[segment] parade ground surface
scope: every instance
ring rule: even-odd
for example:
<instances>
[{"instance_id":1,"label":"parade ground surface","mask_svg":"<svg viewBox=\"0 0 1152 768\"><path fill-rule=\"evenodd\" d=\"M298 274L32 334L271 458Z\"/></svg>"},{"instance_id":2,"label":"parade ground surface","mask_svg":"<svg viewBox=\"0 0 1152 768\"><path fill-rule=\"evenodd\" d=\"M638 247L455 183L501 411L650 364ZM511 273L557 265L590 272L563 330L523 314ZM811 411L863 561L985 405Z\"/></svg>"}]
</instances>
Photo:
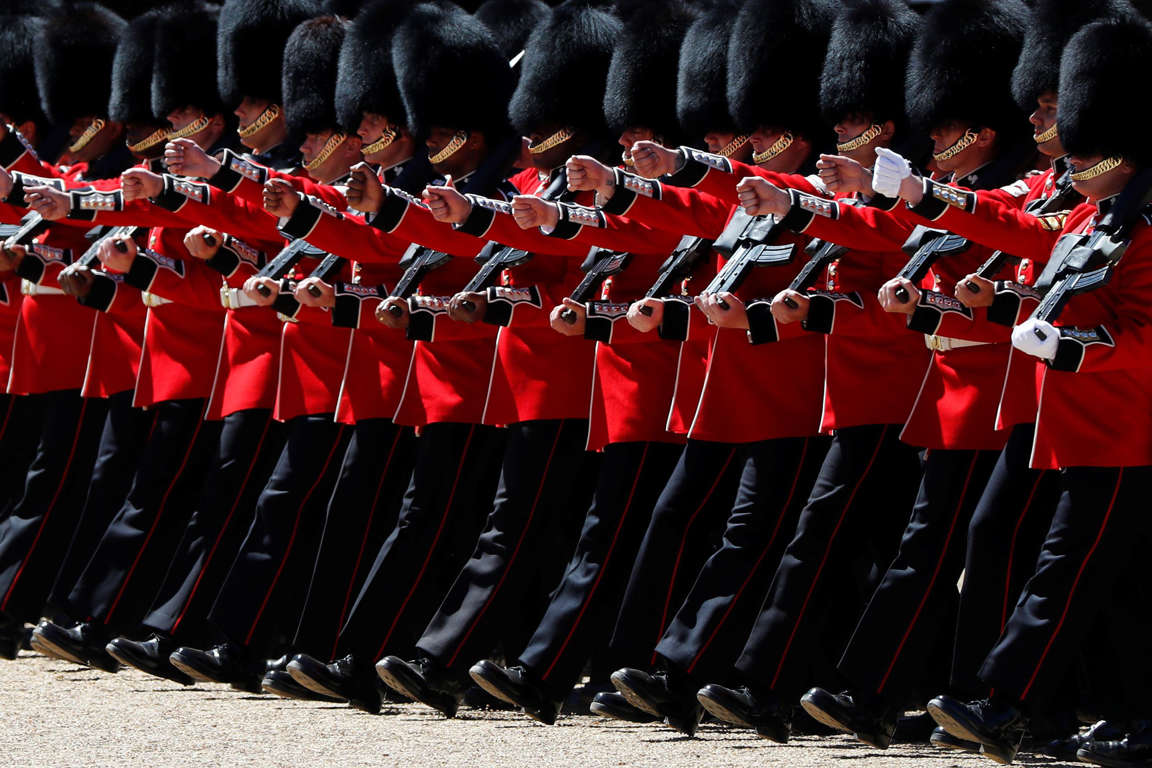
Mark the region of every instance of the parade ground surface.
<instances>
[{"instance_id":1,"label":"parade ground surface","mask_svg":"<svg viewBox=\"0 0 1152 768\"><path fill-rule=\"evenodd\" d=\"M686 739L664 726L617 723L585 715L563 716L553 728L539 725L515 713L464 709L456 719L446 720L421 705L386 705L381 716L371 716L342 706L249 695L218 686L183 687L131 670L112 675L25 653L15 662L0 662L0 765L141 768L178 766L345 767L371 766L563 768L618 766L709 768L716 766L866 766L870 768L969 766L995 766L989 759L922 746L896 745L882 752L844 737L801 737L788 746L772 744L750 733L704 724L697 738ZM1049 759L1024 756L1017 763L1026 766L1064 765Z\"/></svg>"}]
</instances>

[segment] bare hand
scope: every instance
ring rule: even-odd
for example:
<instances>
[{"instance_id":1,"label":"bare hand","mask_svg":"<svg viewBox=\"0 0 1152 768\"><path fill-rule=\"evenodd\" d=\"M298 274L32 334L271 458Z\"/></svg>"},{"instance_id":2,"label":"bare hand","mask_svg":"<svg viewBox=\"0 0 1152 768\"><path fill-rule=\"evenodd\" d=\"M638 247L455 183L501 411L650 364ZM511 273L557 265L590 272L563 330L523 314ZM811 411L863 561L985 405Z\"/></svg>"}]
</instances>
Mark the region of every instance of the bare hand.
<instances>
[{"instance_id":1,"label":"bare hand","mask_svg":"<svg viewBox=\"0 0 1152 768\"><path fill-rule=\"evenodd\" d=\"M808 315L810 303L808 298L802 293L790 289L786 289L775 296L771 305L771 312L774 318L778 323L785 324L804 321Z\"/></svg>"},{"instance_id":2,"label":"bare hand","mask_svg":"<svg viewBox=\"0 0 1152 768\"><path fill-rule=\"evenodd\" d=\"M428 185L425 189L422 196L434 218L442 223L457 224L462 223L471 212L472 204L470 200L457 191L452 177L448 175L443 186Z\"/></svg>"},{"instance_id":3,"label":"bare hand","mask_svg":"<svg viewBox=\"0 0 1152 768\"><path fill-rule=\"evenodd\" d=\"M164 158L165 164L168 170L177 175L202 178L209 178L219 171L221 163L203 150L199 145L187 138L180 138L169 142L165 147Z\"/></svg>"},{"instance_id":4,"label":"bare hand","mask_svg":"<svg viewBox=\"0 0 1152 768\"><path fill-rule=\"evenodd\" d=\"M214 257L220 249L223 239L223 234L214 229L204 226L196 226L185 235L183 242L190 255L194 258L206 261Z\"/></svg>"},{"instance_id":5,"label":"bare hand","mask_svg":"<svg viewBox=\"0 0 1152 768\"><path fill-rule=\"evenodd\" d=\"M361 162L352 167L346 197L349 205L352 209L366 213L375 213L380 209L384 198L384 190L375 172L367 163Z\"/></svg>"},{"instance_id":6,"label":"bare hand","mask_svg":"<svg viewBox=\"0 0 1152 768\"><path fill-rule=\"evenodd\" d=\"M115 272L128 273L139 250L135 242L131 237L117 237L113 239L106 239L100 243L97 252L97 257L106 268Z\"/></svg>"},{"instance_id":7,"label":"bare hand","mask_svg":"<svg viewBox=\"0 0 1152 768\"><path fill-rule=\"evenodd\" d=\"M90 292L95 279L88 267L80 265L72 265L60 272L58 279L59 284L64 293L79 299L86 297Z\"/></svg>"},{"instance_id":8,"label":"bare hand","mask_svg":"<svg viewBox=\"0 0 1152 768\"><path fill-rule=\"evenodd\" d=\"M396 297L389 297L380 302L377 306L374 313L377 321L390 329L401 330L408 328L410 320L409 306L406 300Z\"/></svg>"},{"instance_id":9,"label":"bare hand","mask_svg":"<svg viewBox=\"0 0 1152 768\"><path fill-rule=\"evenodd\" d=\"M142 168L130 168L122 173L121 182L122 192L125 202L159 196L163 190L164 182L161 176Z\"/></svg>"},{"instance_id":10,"label":"bare hand","mask_svg":"<svg viewBox=\"0 0 1152 768\"><path fill-rule=\"evenodd\" d=\"M710 322L718 327L747 330L749 326L745 306L742 302L729 292L721 292L716 294L707 294L696 297L695 302L696 306L704 312Z\"/></svg>"},{"instance_id":11,"label":"bare hand","mask_svg":"<svg viewBox=\"0 0 1152 768\"><path fill-rule=\"evenodd\" d=\"M652 141L637 141L633 146L630 151L636 173L641 176L652 179L675 172L680 158L679 152L665 147Z\"/></svg>"},{"instance_id":12,"label":"bare hand","mask_svg":"<svg viewBox=\"0 0 1152 768\"><path fill-rule=\"evenodd\" d=\"M10 272L16 270L27 253L27 249L23 246L17 245L10 239L5 242L0 250L0 272Z\"/></svg>"},{"instance_id":13,"label":"bare hand","mask_svg":"<svg viewBox=\"0 0 1152 768\"><path fill-rule=\"evenodd\" d=\"M566 162L567 183L569 191L594 191L605 197L610 197L614 189L615 177L612 169L589 156L583 155L575 155Z\"/></svg>"},{"instance_id":14,"label":"bare hand","mask_svg":"<svg viewBox=\"0 0 1152 768\"><path fill-rule=\"evenodd\" d=\"M449 303L448 310L449 316L455 321L472 323L482 319L487 303L486 292L461 292L452 297Z\"/></svg>"},{"instance_id":15,"label":"bare hand","mask_svg":"<svg viewBox=\"0 0 1152 768\"><path fill-rule=\"evenodd\" d=\"M748 214L754 216L771 214L781 217L787 214L791 207L791 197L788 192L757 176L742 178L736 188L739 202Z\"/></svg>"},{"instance_id":16,"label":"bare hand","mask_svg":"<svg viewBox=\"0 0 1152 768\"><path fill-rule=\"evenodd\" d=\"M871 184L871 173L858 162L843 156L822 154L816 164L819 176L830 191L839 197L845 197L859 193L865 196L870 196L874 194Z\"/></svg>"},{"instance_id":17,"label":"bare hand","mask_svg":"<svg viewBox=\"0 0 1152 768\"><path fill-rule=\"evenodd\" d=\"M559 221L559 209L554 203L529 195L517 195L512 201L512 215L518 225L523 229L528 229L538 227L546 227L555 228Z\"/></svg>"},{"instance_id":18,"label":"bare hand","mask_svg":"<svg viewBox=\"0 0 1152 768\"><path fill-rule=\"evenodd\" d=\"M551 311L549 317L550 324L553 330L567 336L582 336L586 325L587 313L585 305L566 297L562 299L562 305L554 307Z\"/></svg>"},{"instance_id":19,"label":"bare hand","mask_svg":"<svg viewBox=\"0 0 1152 768\"><path fill-rule=\"evenodd\" d=\"M920 297L920 290L910 281L901 277L896 277L886 282L879 290L878 299L883 309L887 312L901 314L913 314ZM901 297L897 295L902 289L908 296L907 301L902 301Z\"/></svg>"},{"instance_id":20,"label":"bare hand","mask_svg":"<svg viewBox=\"0 0 1152 768\"><path fill-rule=\"evenodd\" d=\"M263 208L271 215L283 218L290 217L294 212L300 203L301 199L300 193L295 190L289 181L283 179L273 178L266 182L263 189Z\"/></svg>"},{"instance_id":21,"label":"bare hand","mask_svg":"<svg viewBox=\"0 0 1152 768\"><path fill-rule=\"evenodd\" d=\"M301 305L322 308L329 308L335 305L335 290L333 286L317 277L308 277L297 284L293 292L293 296Z\"/></svg>"},{"instance_id":22,"label":"bare hand","mask_svg":"<svg viewBox=\"0 0 1152 768\"><path fill-rule=\"evenodd\" d=\"M964 305L970 308L977 308L988 307L993 304L995 287L993 282L974 273L968 275L956 284L954 294Z\"/></svg>"},{"instance_id":23,"label":"bare hand","mask_svg":"<svg viewBox=\"0 0 1152 768\"><path fill-rule=\"evenodd\" d=\"M48 186L32 186L25 189L25 199L31 209L37 212L46 220L53 221L67 217L71 208L71 203L68 193Z\"/></svg>"},{"instance_id":24,"label":"bare hand","mask_svg":"<svg viewBox=\"0 0 1152 768\"><path fill-rule=\"evenodd\" d=\"M646 333L657 329L662 322L664 311L664 301L652 298L646 298L631 304L627 314L627 320L631 326L640 332Z\"/></svg>"},{"instance_id":25,"label":"bare hand","mask_svg":"<svg viewBox=\"0 0 1152 768\"><path fill-rule=\"evenodd\" d=\"M247 279L243 285L242 290L257 306L269 306L274 303L280 291L280 281L267 277L260 277L254 276ZM259 289L267 290L267 295Z\"/></svg>"},{"instance_id":26,"label":"bare hand","mask_svg":"<svg viewBox=\"0 0 1152 768\"><path fill-rule=\"evenodd\" d=\"M13 184L13 180L11 174L5 169L0 166L0 200L6 199L11 192ZM2 126L4 122L0 121L0 126ZM1 141L4 136L0 136Z\"/></svg>"}]
</instances>

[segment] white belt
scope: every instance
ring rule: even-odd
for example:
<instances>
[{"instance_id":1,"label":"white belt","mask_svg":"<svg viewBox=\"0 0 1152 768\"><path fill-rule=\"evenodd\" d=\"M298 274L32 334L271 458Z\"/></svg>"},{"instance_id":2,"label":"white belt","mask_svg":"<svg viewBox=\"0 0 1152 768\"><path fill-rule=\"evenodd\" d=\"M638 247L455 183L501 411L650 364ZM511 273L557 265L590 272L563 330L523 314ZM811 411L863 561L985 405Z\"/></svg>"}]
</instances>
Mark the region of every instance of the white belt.
<instances>
[{"instance_id":1,"label":"white belt","mask_svg":"<svg viewBox=\"0 0 1152 768\"><path fill-rule=\"evenodd\" d=\"M141 296L143 304L148 307L156 307L172 303L171 301L150 292L142 292Z\"/></svg>"},{"instance_id":2,"label":"white belt","mask_svg":"<svg viewBox=\"0 0 1152 768\"><path fill-rule=\"evenodd\" d=\"M28 296L61 295L66 295L62 289L53 287L40 285L25 279L21 279L21 294Z\"/></svg>"},{"instance_id":3,"label":"white belt","mask_svg":"<svg viewBox=\"0 0 1152 768\"><path fill-rule=\"evenodd\" d=\"M236 309L247 307L260 306L240 288L232 288L227 286L223 286L220 291L221 299L221 305L227 309Z\"/></svg>"},{"instance_id":4,"label":"white belt","mask_svg":"<svg viewBox=\"0 0 1152 768\"><path fill-rule=\"evenodd\" d=\"M946 351L959 348L978 346L989 344L990 342L969 340L933 335L925 335L924 337L927 348L936 351Z\"/></svg>"}]
</instances>

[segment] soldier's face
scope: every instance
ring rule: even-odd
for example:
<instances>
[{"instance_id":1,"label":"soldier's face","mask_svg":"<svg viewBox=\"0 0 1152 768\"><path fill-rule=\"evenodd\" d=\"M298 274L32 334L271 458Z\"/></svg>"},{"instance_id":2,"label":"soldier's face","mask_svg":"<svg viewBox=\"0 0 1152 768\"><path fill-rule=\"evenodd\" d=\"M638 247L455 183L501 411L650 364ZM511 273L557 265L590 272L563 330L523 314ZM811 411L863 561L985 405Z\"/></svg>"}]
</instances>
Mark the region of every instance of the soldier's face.
<instances>
[{"instance_id":1,"label":"soldier's face","mask_svg":"<svg viewBox=\"0 0 1152 768\"><path fill-rule=\"evenodd\" d=\"M934 141L933 153L938 154L952 146L972 127L968 123L950 122L938 126L930 132L930 138ZM966 160L966 154L971 150L971 146L946 159L934 161L939 171L947 173L962 167Z\"/></svg>"},{"instance_id":2,"label":"soldier's face","mask_svg":"<svg viewBox=\"0 0 1152 768\"><path fill-rule=\"evenodd\" d=\"M166 118L172 127L172 132L177 132L204 116L203 110L190 106L174 110L167 115ZM186 137L201 147L205 146L204 140L206 128L188 137Z\"/></svg>"},{"instance_id":3,"label":"soldier's face","mask_svg":"<svg viewBox=\"0 0 1152 768\"><path fill-rule=\"evenodd\" d=\"M736 133L714 132L709 132L704 137L707 150L712 153L718 153L730 143L735 137Z\"/></svg>"},{"instance_id":4,"label":"soldier's face","mask_svg":"<svg viewBox=\"0 0 1152 768\"><path fill-rule=\"evenodd\" d=\"M256 99L246 96L236 108L233 112L238 119L239 127L242 128L246 127L258 118L271 104L268 100Z\"/></svg>"},{"instance_id":5,"label":"soldier's face","mask_svg":"<svg viewBox=\"0 0 1152 768\"><path fill-rule=\"evenodd\" d=\"M1034 130L1034 137L1039 136L1056 124L1058 112L1058 100L1055 92L1046 92L1037 98L1037 107L1031 114L1029 118ZM1046 141L1038 143L1037 147L1040 152L1050 157L1060 157L1065 153L1058 135Z\"/></svg>"},{"instance_id":6,"label":"soldier's face","mask_svg":"<svg viewBox=\"0 0 1152 768\"><path fill-rule=\"evenodd\" d=\"M1073 186L1076 191L1092 202L1108 198L1121 192L1128 181L1135 174L1135 169L1127 162L1123 162L1117 167L1094 178L1073 182ZM1074 172L1084 171L1098 164L1107 158L1101 154L1091 155L1070 155L1068 159Z\"/></svg>"},{"instance_id":7,"label":"soldier's face","mask_svg":"<svg viewBox=\"0 0 1152 768\"><path fill-rule=\"evenodd\" d=\"M623 131L618 140L619 144L624 148L623 153L624 162L628 165L631 161L631 149L637 141L657 141L657 137L652 130L642 126L633 126Z\"/></svg>"},{"instance_id":8,"label":"soldier's face","mask_svg":"<svg viewBox=\"0 0 1152 768\"><path fill-rule=\"evenodd\" d=\"M300 148L301 153L305 162L310 162L319 155L329 139L334 134L331 130L318 133L308 133Z\"/></svg>"},{"instance_id":9,"label":"soldier's face","mask_svg":"<svg viewBox=\"0 0 1152 768\"><path fill-rule=\"evenodd\" d=\"M528 159L530 166L542 170L549 171L564 163L574 152L574 148L580 144L574 132L573 137L561 142L550 148L539 152L528 152ZM537 145L548 140L564 127L556 125L541 125L526 138L530 145Z\"/></svg>"},{"instance_id":10,"label":"soldier's face","mask_svg":"<svg viewBox=\"0 0 1152 768\"><path fill-rule=\"evenodd\" d=\"M406 136L399 127L392 125L386 117L373 113L364 113L357 130L357 135L366 146L381 139L386 131L391 131L395 133L396 137L391 144L379 151L363 156L368 162L388 167L393 166L407 159L411 153L411 142L405 140Z\"/></svg>"}]
</instances>

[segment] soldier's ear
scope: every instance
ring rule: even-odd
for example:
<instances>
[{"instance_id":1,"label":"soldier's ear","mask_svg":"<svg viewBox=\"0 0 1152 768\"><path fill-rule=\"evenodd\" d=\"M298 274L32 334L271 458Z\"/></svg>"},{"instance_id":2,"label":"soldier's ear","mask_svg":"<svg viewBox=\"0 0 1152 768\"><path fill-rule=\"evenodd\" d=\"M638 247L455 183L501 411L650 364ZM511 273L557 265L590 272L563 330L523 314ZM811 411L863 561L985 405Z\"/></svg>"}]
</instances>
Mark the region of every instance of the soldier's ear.
<instances>
[{"instance_id":1,"label":"soldier's ear","mask_svg":"<svg viewBox=\"0 0 1152 768\"><path fill-rule=\"evenodd\" d=\"M895 124L893 120L887 120L881 124L881 130L880 139L886 142L890 142L894 137L896 130Z\"/></svg>"},{"instance_id":2,"label":"soldier's ear","mask_svg":"<svg viewBox=\"0 0 1152 768\"><path fill-rule=\"evenodd\" d=\"M38 128L36 122L29 120L15 126L17 130L31 145L36 145L38 137Z\"/></svg>"},{"instance_id":3,"label":"soldier's ear","mask_svg":"<svg viewBox=\"0 0 1152 768\"><path fill-rule=\"evenodd\" d=\"M985 127L980 129L978 133L977 146L986 147L993 145L996 141L997 137L997 132L993 129Z\"/></svg>"}]
</instances>

